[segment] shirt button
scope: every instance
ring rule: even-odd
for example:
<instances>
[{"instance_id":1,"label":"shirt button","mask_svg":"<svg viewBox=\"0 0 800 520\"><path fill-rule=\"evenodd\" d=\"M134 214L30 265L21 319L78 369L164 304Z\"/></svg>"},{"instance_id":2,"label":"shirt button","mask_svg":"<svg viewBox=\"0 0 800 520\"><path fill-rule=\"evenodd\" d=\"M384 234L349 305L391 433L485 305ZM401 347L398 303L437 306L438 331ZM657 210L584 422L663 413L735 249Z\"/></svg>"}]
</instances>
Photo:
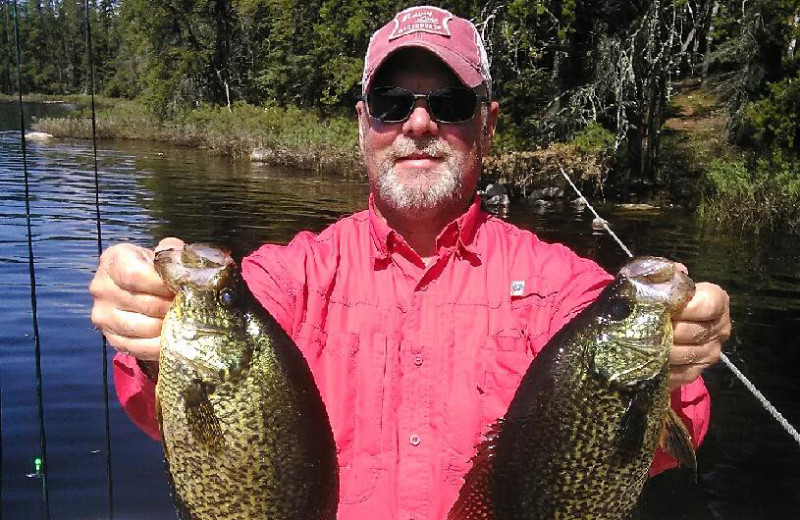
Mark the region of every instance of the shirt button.
<instances>
[{"instance_id":1,"label":"shirt button","mask_svg":"<svg viewBox=\"0 0 800 520\"><path fill-rule=\"evenodd\" d=\"M419 445L421 441L420 437L416 434L414 434L410 436L410 441L411 445L416 446L418 446Z\"/></svg>"},{"instance_id":2,"label":"shirt button","mask_svg":"<svg viewBox=\"0 0 800 520\"><path fill-rule=\"evenodd\" d=\"M419 367L420 366L423 364L423 359L422 355L418 354L414 356L413 361L415 365Z\"/></svg>"}]
</instances>

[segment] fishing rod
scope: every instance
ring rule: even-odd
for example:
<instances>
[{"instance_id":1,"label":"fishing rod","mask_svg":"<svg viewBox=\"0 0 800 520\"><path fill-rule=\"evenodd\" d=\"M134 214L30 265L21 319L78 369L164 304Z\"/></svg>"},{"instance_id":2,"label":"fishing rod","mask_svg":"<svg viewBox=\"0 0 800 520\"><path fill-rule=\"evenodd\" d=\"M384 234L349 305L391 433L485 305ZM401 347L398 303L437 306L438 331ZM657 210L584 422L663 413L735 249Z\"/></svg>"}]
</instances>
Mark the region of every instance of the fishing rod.
<instances>
[{"instance_id":1,"label":"fishing rod","mask_svg":"<svg viewBox=\"0 0 800 520\"><path fill-rule=\"evenodd\" d=\"M756 387L730 360L724 352L720 352L720 359L733 373L736 377L751 393L774 419L778 422L791 437L800 445L800 434ZM608 225L607 221L601 217L578 188L560 164L559 169L562 175L577 194L590 210L605 230L617 243L629 257L633 257L634 255Z\"/></svg>"},{"instance_id":2,"label":"fishing rod","mask_svg":"<svg viewBox=\"0 0 800 520\"><path fill-rule=\"evenodd\" d=\"M40 334L39 333L34 255L32 237L32 223L30 203L30 190L29 173L27 167L27 150L26 146L24 112L22 97L21 52L19 36L19 20L17 0L14 0L14 32L16 51L16 68L17 78L20 132L23 164L27 236L28 266L29 270L35 365L37 406L39 426L39 445L41 466L37 469L36 476L41 477L45 519L50 520L50 510L48 480L47 471L48 463L43 401Z\"/></svg>"},{"instance_id":3,"label":"fishing rod","mask_svg":"<svg viewBox=\"0 0 800 520\"><path fill-rule=\"evenodd\" d=\"M91 26L89 14L89 0L84 0L84 10L85 32L90 84L92 133L94 184L95 206L95 216L98 260L102 252L102 227L101 220L99 174L97 156L96 120L95 105L95 91L93 65L93 58L91 34ZM109 520L113 520L114 514L113 473L112 474L110 420L109 396L108 351L108 345L105 336L101 334L102 338L102 346L101 353L104 413L105 447L103 451L106 469L106 488L107 516Z\"/></svg>"}]
</instances>

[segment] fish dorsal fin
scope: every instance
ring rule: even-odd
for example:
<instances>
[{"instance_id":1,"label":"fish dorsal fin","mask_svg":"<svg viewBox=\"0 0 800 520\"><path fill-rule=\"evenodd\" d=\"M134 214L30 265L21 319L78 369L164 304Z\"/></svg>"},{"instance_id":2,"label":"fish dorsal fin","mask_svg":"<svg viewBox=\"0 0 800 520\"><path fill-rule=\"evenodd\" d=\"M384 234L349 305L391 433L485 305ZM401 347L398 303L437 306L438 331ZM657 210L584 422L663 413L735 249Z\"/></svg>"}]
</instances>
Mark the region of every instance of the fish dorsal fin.
<instances>
[{"instance_id":1,"label":"fish dorsal fin","mask_svg":"<svg viewBox=\"0 0 800 520\"><path fill-rule=\"evenodd\" d=\"M672 408L668 408L663 421L663 425L659 442L659 446L666 452L683 464L693 469L696 477L697 467L696 458L690 435L684 423Z\"/></svg>"},{"instance_id":2,"label":"fish dorsal fin","mask_svg":"<svg viewBox=\"0 0 800 520\"><path fill-rule=\"evenodd\" d=\"M219 420L214 411L213 406L209 399L208 390L202 383L197 382L189 386L183 393L184 403L184 411L189 429L194 440L210 452L220 452L223 446L223 442Z\"/></svg>"},{"instance_id":3,"label":"fish dorsal fin","mask_svg":"<svg viewBox=\"0 0 800 520\"><path fill-rule=\"evenodd\" d=\"M464 477L464 483L460 489L458 498L448 514L447 520L492 520L496 518L492 489L492 468L494 459L497 438L502 429L503 419L499 419L491 425L483 441L476 447L476 453L471 460L472 464L470 469Z\"/></svg>"}]
</instances>

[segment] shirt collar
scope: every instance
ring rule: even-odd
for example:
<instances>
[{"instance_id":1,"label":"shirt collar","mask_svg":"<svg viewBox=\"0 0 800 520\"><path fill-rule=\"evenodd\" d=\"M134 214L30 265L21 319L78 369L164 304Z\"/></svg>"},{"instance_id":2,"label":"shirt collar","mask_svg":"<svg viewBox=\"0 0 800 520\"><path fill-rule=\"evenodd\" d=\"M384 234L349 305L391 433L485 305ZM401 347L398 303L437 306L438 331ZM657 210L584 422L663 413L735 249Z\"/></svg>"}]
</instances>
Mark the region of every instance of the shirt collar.
<instances>
[{"instance_id":1,"label":"shirt collar","mask_svg":"<svg viewBox=\"0 0 800 520\"><path fill-rule=\"evenodd\" d=\"M436 254L440 256L454 250L465 251L477 256L477 251L472 248L477 228L489 216L481 208L481 198L476 194L471 204L463 214L445 226L436 239ZM375 209L374 196L370 194L369 199L368 214L370 234L372 246L371 251L372 258L376 260L386 260L396 251L401 248L409 249L401 235L391 228Z\"/></svg>"}]
</instances>

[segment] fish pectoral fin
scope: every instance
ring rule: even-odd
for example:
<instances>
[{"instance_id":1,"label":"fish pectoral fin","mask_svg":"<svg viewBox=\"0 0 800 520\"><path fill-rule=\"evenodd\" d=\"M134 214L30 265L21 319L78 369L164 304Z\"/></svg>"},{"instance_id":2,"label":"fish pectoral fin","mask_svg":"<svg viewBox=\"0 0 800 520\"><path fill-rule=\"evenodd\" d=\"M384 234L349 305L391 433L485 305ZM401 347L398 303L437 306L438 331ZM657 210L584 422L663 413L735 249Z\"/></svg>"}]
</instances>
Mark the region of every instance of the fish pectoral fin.
<instances>
[{"instance_id":1,"label":"fish pectoral fin","mask_svg":"<svg viewBox=\"0 0 800 520\"><path fill-rule=\"evenodd\" d=\"M197 383L184 392L184 412L189 430L193 438L210 452L220 452L223 446L223 439L219 420L214 411L212 403L209 399L208 392L204 385Z\"/></svg>"},{"instance_id":2,"label":"fish pectoral fin","mask_svg":"<svg viewBox=\"0 0 800 520\"><path fill-rule=\"evenodd\" d=\"M695 454L691 439L691 435L683 422L673 409L670 407L664 417L663 425L661 435L659 441L659 446L666 452L678 460L680 464L690 467L694 470L696 479L697 466Z\"/></svg>"},{"instance_id":3,"label":"fish pectoral fin","mask_svg":"<svg viewBox=\"0 0 800 520\"><path fill-rule=\"evenodd\" d=\"M647 400L640 394L635 394L631 398L625 411L622 416L617 432L616 444L621 455L626 455L633 458L641 449L647 427Z\"/></svg>"}]
</instances>

